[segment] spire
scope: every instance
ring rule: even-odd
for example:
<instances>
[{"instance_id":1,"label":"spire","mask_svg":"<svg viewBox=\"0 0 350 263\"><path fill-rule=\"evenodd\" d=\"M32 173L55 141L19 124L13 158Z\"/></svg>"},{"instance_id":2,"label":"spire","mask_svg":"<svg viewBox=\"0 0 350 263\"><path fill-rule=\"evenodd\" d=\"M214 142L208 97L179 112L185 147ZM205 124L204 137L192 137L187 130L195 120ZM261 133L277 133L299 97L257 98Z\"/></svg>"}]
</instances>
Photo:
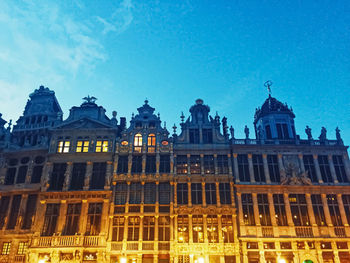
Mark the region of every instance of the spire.
<instances>
[{"instance_id":1,"label":"spire","mask_svg":"<svg viewBox=\"0 0 350 263\"><path fill-rule=\"evenodd\" d=\"M272 93L271 91L271 87L273 83L271 82L273 81L267 80L264 84L264 86L267 88L269 95L270 98Z\"/></svg>"}]
</instances>

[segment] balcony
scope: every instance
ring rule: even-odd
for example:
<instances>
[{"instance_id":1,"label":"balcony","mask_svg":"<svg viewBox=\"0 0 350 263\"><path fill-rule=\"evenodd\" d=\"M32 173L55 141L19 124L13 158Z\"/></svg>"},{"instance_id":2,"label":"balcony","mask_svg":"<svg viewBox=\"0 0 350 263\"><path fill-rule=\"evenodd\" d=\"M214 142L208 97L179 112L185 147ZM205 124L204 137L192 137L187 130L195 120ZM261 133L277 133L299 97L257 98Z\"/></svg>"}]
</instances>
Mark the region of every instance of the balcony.
<instances>
[{"instance_id":1,"label":"balcony","mask_svg":"<svg viewBox=\"0 0 350 263\"><path fill-rule=\"evenodd\" d=\"M345 228L346 227L338 226L336 227L334 227L334 232L337 237L346 237Z\"/></svg>"},{"instance_id":2,"label":"balcony","mask_svg":"<svg viewBox=\"0 0 350 263\"><path fill-rule=\"evenodd\" d=\"M142 245L142 249L145 250L154 250L154 241L149 241L151 242L143 242Z\"/></svg>"},{"instance_id":3,"label":"balcony","mask_svg":"<svg viewBox=\"0 0 350 263\"><path fill-rule=\"evenodd\" d=\"M127 245L127 250L138 250L138 242L128 242Z\"/></svg>"},{"instance_id":4,"label":"balcony","mask_svg":"<svg viewBox=\"0 0 350 263\"><path fill-rule=\"evenodd\" d=\"M169 251L170 249L170 242L159 242L158 245L158 250L162 250Z\"/></svg>"},{"instance_id":5,"label":"balcony","mask_svg":"<svg viewBox=\"0 0 350 263\"><path fill-rule=\"evenodd\" d=\"M274 237L273 227L262 227L262 236L265 237Z\"/></svg>"},{"instance_id":6,"label":"balcony","mask_svg":"<svg viewBox=\"0 0 350 263\"><path fill-rule=\"evenodd\" d=\"M74 247L85 246L92 247L99 246L101 243L101 237L99 236L85 236L76 235L72 236L45 236L37 237L33 239L33 247L40 247L38 248L51 247L53 246L58 247Z\"/></svg>"},{"instance_id":7,"label":"balcony","mask_svg":"<svg viewBox=\"0 0 350 263\"><path fill-rule=\"evenodd\" d=\"M22 263L26 262L26 260L25 255L15 255L14 262L18 263Z\"/></svg>"},{"instance_id":8,"label":"balcony","mask_svg":"<svg viewBox=\"0 0 350 263\"><path fill-rule=\"evenodd\" d=\"M305 238L314 237L312 229L312 227L306 226L297 226L295 227L296 235L297 237L301 237Z\"/></svg>"}]
</instances>

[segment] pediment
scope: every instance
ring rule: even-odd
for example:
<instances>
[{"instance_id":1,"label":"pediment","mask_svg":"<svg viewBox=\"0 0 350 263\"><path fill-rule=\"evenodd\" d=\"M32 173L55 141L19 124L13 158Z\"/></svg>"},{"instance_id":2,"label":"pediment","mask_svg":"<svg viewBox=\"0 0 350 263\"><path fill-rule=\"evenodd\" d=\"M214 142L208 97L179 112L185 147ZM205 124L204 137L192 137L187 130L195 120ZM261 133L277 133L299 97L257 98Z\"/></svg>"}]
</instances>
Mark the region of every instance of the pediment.
<instances>
[{"instance_id":1,"label":"pediment","mask_svg":"<svg viewBox=\"0 0 350 263\"><path fill-rule=\"evenodd\" d=\"M94 120L87 118L83 118L81 119L72 121L64 123L54 128L57 129L97 129L116 128L110 125Z\"/></svg>"}]
</instances>

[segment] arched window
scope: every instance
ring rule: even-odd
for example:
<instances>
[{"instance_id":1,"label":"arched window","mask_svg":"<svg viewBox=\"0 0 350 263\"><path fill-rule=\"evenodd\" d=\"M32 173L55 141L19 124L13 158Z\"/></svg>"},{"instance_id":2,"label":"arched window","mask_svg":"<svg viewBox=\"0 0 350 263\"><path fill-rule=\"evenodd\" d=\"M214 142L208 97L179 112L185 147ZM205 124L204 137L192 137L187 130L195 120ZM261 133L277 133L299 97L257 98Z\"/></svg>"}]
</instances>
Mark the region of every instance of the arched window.
<instances>
[{"instance_id":1,"label":"arched window","mask_svg":"<svg viewBox=\"0 0 350 263\"><path fill-rule=\"evenodd\" d=\"M142 135L140 134L136 134L134 138L134 151L137 152L141 152L142 148Z\"/></svg>"},{"instance_id":2,"label":"arched window","mask_svg":"<svg viewBox=\"0 0 350 263\"><path fill-rule=\"evenodd\" d=\"M156 140L156 138L154 134L149 134L148 139L147 145L148 147L148 152L152 152L151 153L155 152Z\"/></svg>"}]
</instances>

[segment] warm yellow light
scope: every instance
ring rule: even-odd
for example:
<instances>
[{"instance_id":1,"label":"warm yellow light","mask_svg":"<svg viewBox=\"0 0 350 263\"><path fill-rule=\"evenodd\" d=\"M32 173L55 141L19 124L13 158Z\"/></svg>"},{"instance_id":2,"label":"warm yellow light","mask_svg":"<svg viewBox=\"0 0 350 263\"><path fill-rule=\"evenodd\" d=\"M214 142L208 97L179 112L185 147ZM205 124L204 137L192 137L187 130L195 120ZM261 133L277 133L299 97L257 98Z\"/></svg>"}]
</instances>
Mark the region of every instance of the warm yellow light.
<instances>
[{"instance_id":1,"label":"warm yellow light","mask_svg":"<svg viewBox=\"0 0 350 263\"><path fill-rule=\"evenodd\" d=\"M278 263L286 263L286 260L284 259L279 259Z\"/></svg>"},{"instance_id":2,"label":"warm yellow light","mask_svg":"<svg viewBox=\"0 0 350 263\"><path fill-rule=\"evenodd\" d=\"M126 263L127 261L127 259L125 257L121 257L120 259L120 263Z\"/></svg>"},{"instance_id":3,"label":"warm yellow light","mask_svg":"<svg viewBox=\"0 0 350 263\"><path fill-rule=\"evenodd\" d=\"M45 263L46 261L46 259L41 259L37 262L40 263Z\"/></svg>"},{"instance_id":4,"label":"warm yellow light","mask_svg":"<svg viewBox=\"0 0 350 263\"><path fill-rule=\"evenodd\" d=\"M204 263L204 258L203 257L199 257L198 259L198 263Z\"/></svg>"}]
</instances>

